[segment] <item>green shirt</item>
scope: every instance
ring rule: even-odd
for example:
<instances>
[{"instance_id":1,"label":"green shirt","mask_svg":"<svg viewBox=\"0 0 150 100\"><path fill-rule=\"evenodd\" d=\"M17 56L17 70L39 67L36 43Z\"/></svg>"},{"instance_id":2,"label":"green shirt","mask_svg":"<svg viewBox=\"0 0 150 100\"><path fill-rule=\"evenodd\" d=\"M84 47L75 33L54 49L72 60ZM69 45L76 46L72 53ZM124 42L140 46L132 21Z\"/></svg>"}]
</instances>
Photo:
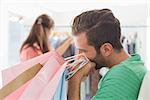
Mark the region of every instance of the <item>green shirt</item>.
<instances>
[{"instance_id":1,"label":"green shirt","mask_svg":"<svg viewBox=\"0 0 150 100\"><path fill-rule=\"evenodd\" d=\"M142 62L140 56L136 54L136 55L131 56L131 57L117 65L113 66L107 73L100 81L98 87L99 87L97 92L95 96L91 99L94 100L137 100L139 91L140 89L141 84L145 74L147 71L146 67L144 65L143 60Z\"/></svg>"}]
</instances>

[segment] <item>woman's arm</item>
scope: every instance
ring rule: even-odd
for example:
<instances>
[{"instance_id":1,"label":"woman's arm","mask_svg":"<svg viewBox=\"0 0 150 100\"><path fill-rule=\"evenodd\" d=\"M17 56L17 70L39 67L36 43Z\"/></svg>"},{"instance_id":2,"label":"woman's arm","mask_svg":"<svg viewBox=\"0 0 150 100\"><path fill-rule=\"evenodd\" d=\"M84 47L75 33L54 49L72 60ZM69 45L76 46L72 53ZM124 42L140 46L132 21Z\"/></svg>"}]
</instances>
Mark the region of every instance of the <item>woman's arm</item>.
<instances>
[{"instance_id":1,"label":"woman's arm","mask_svg":"<svg viewBox=\"0 0 150 100\"><path fill-rule=\"evenodd\" d=\"M73 42L73 40L74 39L70 38L66 40L63 44L59 46L56 50L60 55L63 55L68 48Z\"/></svg>"}]
</instances>

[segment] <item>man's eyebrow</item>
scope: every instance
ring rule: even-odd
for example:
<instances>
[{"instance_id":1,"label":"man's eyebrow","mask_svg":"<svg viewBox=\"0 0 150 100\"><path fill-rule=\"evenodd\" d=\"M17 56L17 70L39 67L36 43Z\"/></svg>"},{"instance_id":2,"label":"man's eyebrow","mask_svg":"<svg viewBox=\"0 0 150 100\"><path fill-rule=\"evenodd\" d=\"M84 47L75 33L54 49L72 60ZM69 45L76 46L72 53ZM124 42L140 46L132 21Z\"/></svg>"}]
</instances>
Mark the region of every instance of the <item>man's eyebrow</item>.
<instances>
[{"instance_id":1,"label":"man's eyebrow","mask_svg":"<svg viewBox=\"0 0 150 100\"><path fill-rule=\"evenodd\" d=\"M86 52L87 50L80 48L76 48L81 51Z\"/></svg>"}]
</instances>

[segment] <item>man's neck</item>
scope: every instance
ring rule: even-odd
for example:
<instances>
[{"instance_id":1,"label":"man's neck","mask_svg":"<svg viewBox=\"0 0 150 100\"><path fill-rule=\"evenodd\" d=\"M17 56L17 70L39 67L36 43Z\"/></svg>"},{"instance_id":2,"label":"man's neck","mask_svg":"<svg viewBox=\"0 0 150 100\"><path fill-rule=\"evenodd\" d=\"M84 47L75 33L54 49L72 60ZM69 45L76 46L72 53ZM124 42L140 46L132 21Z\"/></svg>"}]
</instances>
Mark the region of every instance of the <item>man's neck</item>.
<instances>
[{"instance_id":1,"label":"man's neck","mask_svg":"<svg viewBox=\"0 0 150 100\"><path fill-rule=\"evenodd\" d=\"M117 65L126 60L129 58L129 55L122 49L120 53L116 53L109 59L111 59L109 64L108 67L110 67L110 68L114 66L115 65Z\"/></svg>"}]
</instances>

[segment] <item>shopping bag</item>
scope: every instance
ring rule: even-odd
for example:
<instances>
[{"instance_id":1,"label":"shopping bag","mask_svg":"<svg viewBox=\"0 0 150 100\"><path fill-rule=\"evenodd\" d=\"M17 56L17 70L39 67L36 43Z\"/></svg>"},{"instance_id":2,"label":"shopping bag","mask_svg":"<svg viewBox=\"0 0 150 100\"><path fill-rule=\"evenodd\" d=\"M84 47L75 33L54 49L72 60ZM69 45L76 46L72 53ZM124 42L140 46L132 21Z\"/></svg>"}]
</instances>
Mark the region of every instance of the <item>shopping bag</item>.
<instances>
[{"instance_id":1,"label":"shopping bag","mask_svg":"<svg viewBox=\"0 0 150 100\"><path fill-rule=\"evenodd\" d=\"M40 98L37 100L67 100L67 83L66 81L70 78L79 70L90 61L88 59L85 55L86 54L79 54L74 56L66 58L65 57L65 62L59 69L53 77L49 82L47 86L46 85L44 89L41 93L38 98ZM58 83L61 81L61 84ZM71 71L69 70L72 69Z\"/></svg>"},{"instance_id":2,"label":"shopping bag","mask_svg":"<svg viewBox=\"0 0 150 100\"><path fill-rule=\"evenodd\" d=\"M57 97L54 97L57 92L63 92L56 89L58 88L58 87L66 68L68 65L73 65L72 67L75 67L76 63L79 63L76 65L80 66L72 71L74 71L73 74L76 73L79 68L82 68L86 63L87 65L88 61L85 55L76 55L75 57L71 57L71 61L69 57L66 62L65 62L63 58L57 54L56 54L52 56L51 56L44 66L43 67L39 72L34 78L29 85L25 90L22 95L21 95L19 99L22 100L50 100L54 99L59 100L55 98ZM62 100L66 100L67 96L67 88L64 88L63 86L60 88L64 89L65 94ZM78 56L82 56L82 59L80 59L80 60L73 63L68 63L71 62ZM64 82L66 78L64 78L63 80ZM80 61L82 60L82 63ZM62 99L58 99L60 100ZM70 67L72 66L69 66Z\"/></svg>"},{"instance_id":3,"label":"shopping bag","mask_svg":"<svg viewBox=\"0 0 150 100\"><path fill-rule=\"evenodd\" d=\"M52 52L50 52L36 58L34 58L26 62L22 62L24 63L22 64L20 64L15 67L10 68L5 70L3 74L3 75L6 80L6 77L9 77L12 75L16 76L20 73L22 73L20 72L25 70L25 69L30 68L33 63L38 63L38 62L43 64L47 64L45 63L49 60L47 59L52 59L49 57L55 58L53 59L57 58L55 59L59 58L58 63L62 63L60 62L63 61L63 58L60 56L54 51ZM18 89L6 97L5 100L17 100L24 91L29 84L30 84L32 80L28 81L27 83L25 83ZM12 81L7 79L8 80L4 82L6 82L5 84L8 82ZM21 69L19 70L21 71L19 72L17 68ZM25 65L30 65L28 66L30 67L26 66L25 68ZM24 65L23 66L22 66L20 65ZM16 77L13 77L13 78L12 79ZM20 68L22 67L22 69ZM55 67L54 68L55 70ZM16 70L18 71L15 71Z\"/></svg>"},{"instance_id":4,"label":"shopping bag","mask_svg":"<svg viewBox=\"0 0 150 100\"><path fill-rule=\"evenodd\" d=\"M62 79L62 78L64 74L63 74L67 66L68 66L66 61L66 64L64 60L59 54L55 53L57 52L54 52L50 53L47 61L45 60L43 60L43 65L44 64L43 66L33 79L32 79L24 84L18 89L6 97L5 100L38 100L36 99L43 100L51 100L56 98L58 92L56 91L58 87L62 88L63 89L67 89L63 87L64 85L61 87L60 85L62 84L59 84ZM72 66L71 69L75 67L77 62L80 62L78 63L82 65L77 68L78 69L73 70L72 69L73 73L71 72L69 73L69 77L71 74L71 76L75 74L79 68L83 68L82 67L85 63L84 59L82 64L81 61L77 61L72 64L70 62L69 67L70 65ZM66 97L63 98L68 98L67 97L66 93L64 93ZM38 61L42 61L42 60L38 59ZM61 91L59 91L60 93L61 96L63 93L61 95ZM72 60L68 60L72 62L73 58ZM17 91L21 89L21 93L20 91ZM32 67L28 67L28 69L30 68ZM17 72L16 77L18 74ZM19 66L18 68L20 68ZM21 71L23 71L22 69ZM67 99L63 99L65 100ZM69 68L70 70L70 67ZM14 71L15 73L15 70Z\"/></svg>"},{"instance_id":5,"label":"shopping bag","mask_svg":"<svg viewBox=\"0 0 150 100\"><path fill-rule=\"evenodd\" d=\"M21 90L22 92L25 86L24 84L26 83L34 77L42 67L42 65L40 64L36 64L36 65L25 71L18 76L13 80L0 89L0 99L3 99L10 94L19 88L20 92L15 93L18 94L14 96L17 97L18 97L21 92ZM23 86L22 87L22 88L19 87ZM11 98L13 98L12 95Z\"/></svg>"},{"instance_id":6,"label":"shopping bag","mask_svg":"<svg viewBox=\"0 0 150 100\"><path fill-rule=\"evenodd\" d=\"M42 55L38 56L34 58L21 63L14 66L6 69L4 70L2 70L2 81L3 87L5 85L14 79L19 75L26 70L39 63L42 65L46 64L45 63L49 58L51 56L55 53L55 51L51 51L51 52L46 53Z\"/></svg>"},{"instance_id":7,"label":"shopping bag","mask_svg":"<svg viewBox=\"0 0 150 100\"><path fill-rule=\"evenodd\" d=\"M54 79L58 80L53 82L56 84L56 85L52 87L51 91L54 91L52 90L53 88L55 92L55 88L57 88L59 81L65 68L65 66L61 67L64 63L65 62L64 60L59 54L55 53L50 57L49 58L49 59L38 73L33 79L30 83L26 88L25 90L19 98L21 100L36 100L40 97L39 96L43 90L51 80L56 80ZM55 78L55 74L57 74L58 73L60 75L59 78L57 77L58 79Z\"/></svg>"},{"instance_id":8,"label":"shopping bag","mask_svg":"<svg viewBox=\"0 0 150 100\"><path fill-rule=\"evenodd\" d=\"M45 87L41 93L38 98L38 100L52 100L54 95L55 95L56 90L59 84L59 80L60 81L62 77L60 77L64 74L63 73L65 70L67 62L65 63L61 66L53 77L49 82L47 86L45 86ZM65 82L65 79L64 80Z\"/></svg>"}]
</instances>

